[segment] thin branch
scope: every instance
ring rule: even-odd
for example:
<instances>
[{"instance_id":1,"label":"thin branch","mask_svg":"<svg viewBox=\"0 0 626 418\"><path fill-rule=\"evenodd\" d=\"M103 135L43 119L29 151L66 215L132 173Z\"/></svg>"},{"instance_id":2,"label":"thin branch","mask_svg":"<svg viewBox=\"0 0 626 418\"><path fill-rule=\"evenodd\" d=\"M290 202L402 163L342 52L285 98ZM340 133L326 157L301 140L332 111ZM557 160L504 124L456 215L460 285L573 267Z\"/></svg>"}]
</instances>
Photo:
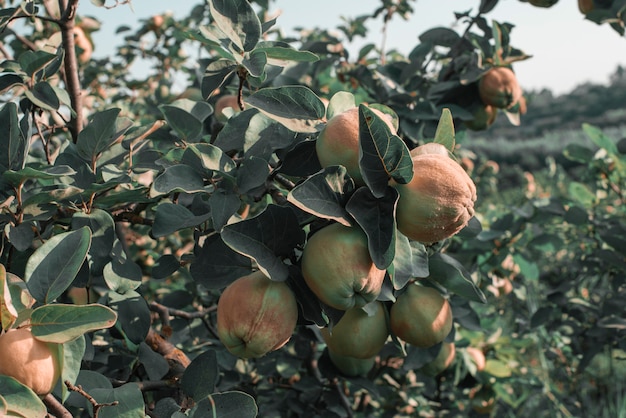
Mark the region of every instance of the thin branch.
<instances>
[{"instance_id":1,"label":"thin branch","mask_svg":"<svg viewBox=\"0 0 626 418\"><path fill-rule=\"evenodd\" d=\"M166 380L146 381L126 382L128 381L114 379L110 379L110 381L114 387L118 387L130 383L137 385L141 392L154 391L171 388L175 388L178 384L173 380Z\"/></svg>"},{"instance_id":2,"label":"thin branch","mask_svg":"<svg viewBox=\"0 0 626 418\"><path fill-rule=\"evenodd\" d=\"M34 120L37 132L41 140L44 150L46 161L48 165L52 164L50 153L49 140L46 139L42 130L39 122L36 118L35 116L35 112L33 109L32 114L33 120Z\"/></svg>"},{"instance_id":3,"label":"thin branch","mask_svg":"<svg viewBox=\"0 0 626 418\"><path fill-rule=\"evenodd\" d=\"M346 412L348 417L350 418L354 416L352 407L350 403L348 398L344 392L341 385L340 386L339 380L335 378L331 381L331 385L336 391L339 397L342 406Z\"/></svg>"},{"instance_id":4,"label":"thin branch","mask_svg":"<svg viewBox=\"0 0 626 418\"><path fill-rule=\"evenodd\" d=\"M53 414L57 418L73 418L73 416L70 411L69 411L62 405L60 401L51 394L47 394L42 400L46 406L47 410Z\"/></svg>"},{"instance_id":5,"label":"thin branch","mask_svg":"<svg viewBox=\"0 0 626 418\"><path fill-rule=\"evenodd\" d=\"M109 403L99 403L79 385L73 385L68 379L64 382L68 390L78 393L84 397L89 401L92 406L93 414L94 418L98 418L99 412L101 408L109 406L117 406L120 402L116 401Z\"/></svg>"},{"instance_id":6,"label":"thin branch","mask_svg":"<svg viewBox=\"0 0 626 418\"><path fill-rule=\"evenodd\" d=\"M149 304L150 310L158 313L162 323L166 326L169 326L170 322L170 316L172 316L185 319L190 320L203 317L217 309L216 305L210 307L204 310L192 312L185 311L168 307L154 301Z\"/></svg>"}]
</instances>

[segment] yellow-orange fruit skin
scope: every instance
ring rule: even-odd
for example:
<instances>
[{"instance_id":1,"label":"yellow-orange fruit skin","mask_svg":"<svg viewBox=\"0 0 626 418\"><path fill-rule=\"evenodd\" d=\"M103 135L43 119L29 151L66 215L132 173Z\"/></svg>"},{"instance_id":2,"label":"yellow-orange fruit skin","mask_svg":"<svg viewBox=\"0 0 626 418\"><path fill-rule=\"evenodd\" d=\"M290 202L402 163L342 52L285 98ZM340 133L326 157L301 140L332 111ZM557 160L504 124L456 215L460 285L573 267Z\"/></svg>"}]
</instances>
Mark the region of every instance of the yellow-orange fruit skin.
<instances>
[{"instance_id":1,"label":"yellow-orange fruit skin","mask_svg":"<svg viewBox=\"0 0 626 418\"><path fill-rule=\"evenodd\" d=\"M217 313L217 333L222 343L233 355L243 358L257 358L280 348L290 340L296 326L298 315L296 297L286 283L273 281L260 272L256 272L238 279L224 289L218 302Z\"/></svg>"},{"instance_id":2,"label":"yellow-orange fruit skin","mask_svg":"<svg viewBox=\"0 0 626 418\"><path fill-rule=\"evenodd\" d=\"M320 133L316 141L316 150L319 161L323 168L335 165L343 165L352 179L354 180L355 184L360 186L365 184L359 166L359 115L358 108L354 107L332 117L327 123ZM389 116L376 109L371 109L386 123L393 134L395 134L396 130L391 121Z\"/></svg>"},{"instance_id":3,"label":"yellow-orange fruit skin","mask_svg":"<svg viewBox=\"0 0 626 418\"><path fill-rule=\"evenodd\" d=\"M78 55L77 57L78 61L82 64L86 64L91 58L93 51L93 46L89 39L82 28L76 25L73 30L74 32L74 36L75 46L81 50L77 51Z\"/></svg>"},{"instance_id":4,"label":"yellow-orange fruit skin","mask_svg":"<svg viewBox=\"0 0 626 418\"><path fill-rule=\"evenodd\" d=\"M421 371L425 374L431 376L435 376L441 373L449 367L453 362L455 358L456 352L456 345L452 342L444 342L441 347L439 352L435 359L426 365L422 367Z\"/></svg>"},{"instance_id":5,"label":"yellow-orange fruit skin","mask_svg":"<svg viewBox=\"0 0 626 418\"><path fill-rule=\"evenodd\" d=\"M451 308L448 301L435 289L412 283L407 286L406 291L398 296L390 311L390 328L394 335L406 342L417 347L425 348L433 346L443 341L452 329L453 319Z\"/></svg>"},{"instance_id":6,"label":"yellow-orange fruit skin","mask_svg":"<svg viewBox=\"0 0 626 418\"><path fill-rule=\"evenodd\" d=\"M384 345L389 334L387 324L385 309L381 302L375 302L377 306L376 312L371 316L361 308L355 307L347 310L339 322L332 329L332 333L327 327L320 330L322 336L328 347L328 349L339 355L362 359L370 358L378 354Z\"/></svg>"},{"instance_id":7,"label":"yellow-orange fruit skin","mask_svg":"<svg viewBox=\"0 0 626 418\"><path fill-rule=\"evenodd\" d=\"M400 194L396 209L396 218L398 230L410 239L426 243L433 243L455 235L464 227L475 213L474 206L476 199L476 188L474 183L466 172L457 162L445 155L437 154L421 154L412 156L414 171L413 179L407 184L390 183Z\"/></svg>"},{"instance_id":8,"label":"yellow-orange fruit skin","mask_svg":"<svg viewBox=\"0 0 626 418\"><path fill-rule=\"evenodd\" d=\"M357 226L349 227L335 223L324 227L310 237L303 250L301 262L303 276L307 285L320 300L327 305L340 310L347 310L355 306L361 307L375 300L379 295L385 275L385 271L377 268L370 257L366 234Z\"/></svg>"},{"instance_id":9,"label":"yellow-orange fruit skin","mask_svg":"<svg viewBox=\"0 0 626 418\"><path fill-rule=\"evenodd\" d=\"M512 107L519 101L522 96L522 91L515 74L509 67L493 67L482 76L479 82L479 95L484 104L504 109Z\"/></svg>"},{"instance_id":10,"label":"yellow-orange fruit skin","mask_svg":"<svg viewBox=\"0 0 626 418\"><path fill-rule=\"evenodd\" d=\"M51 392L59 379L61 372L60 365L53 349L48 343L38 340L34 337L29 329L25 328L7 330L0 338L0 374L10 376L32 389L36 394L43 396Z\"/></svg>"},{"instance_id":11,"label":"yellow-orange fruit skin","mask_svg":"<svg viewBox=\"0 0 626 418\"><path fill-rule=\"evenodd\" d=\"M376 361L375 357L363 359L343 355L336 353L329 349L328 352L330 360L341 373L350 377L356 377L358 376L365 377L373 367Z\"/></svg>"},{"instance_id":12,"label":"yellow-orange fruit skin","mask_svg":"<svg viewBox=\"0 0 626 418\"><path fill-rule=\"evenodd\" d=\"M411 158L418 155L429 154L438 154L446 156L450 156L448 150L444 145L438 143L430 142L421 145L412 149L410 152Z\"/></svg>"}]
</instances>

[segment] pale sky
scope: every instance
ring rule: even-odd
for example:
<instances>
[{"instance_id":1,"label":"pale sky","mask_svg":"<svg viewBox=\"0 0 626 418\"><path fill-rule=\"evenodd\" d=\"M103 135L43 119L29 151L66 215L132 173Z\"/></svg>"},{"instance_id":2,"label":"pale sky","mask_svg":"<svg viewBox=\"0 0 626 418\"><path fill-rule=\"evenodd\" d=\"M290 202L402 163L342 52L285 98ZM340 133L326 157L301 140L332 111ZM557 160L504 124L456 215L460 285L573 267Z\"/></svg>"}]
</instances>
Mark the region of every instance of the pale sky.
<instances>
[{"instance_id":1,"label":"pale sky","mask_svg":"<svg viewBox=\"0 0 626 418\"><path fill-rule=\"evenodd\" d=\"M514 67L522 86L526 89L550 88L555 94L566 93L582 82L606 83L618 64L626 67L626 40L607 25L600 25L584 20L575 0L562 0L550 9L537 8L518 0L500 0L499 5L485 17L502 22L508 22L516 25L511 34L513 46L534 57L528 60L516 63ZM341 22L340 16L355 17L370 13L382 3L378 0L279 0L272 3L273 10L282 10L276 25L288 33L295 27L334 29ZM396 16L388 28L386 48L398 50L406 54L418 43L418 36L426 30L436 26L452 27L454 23L454 12L475 11L480 0L419 0L413 4L415 12L407 22ZM99 8L86 1L79 3L79 14L96 16L103 24L103 28L95 34L96 48L95 55L100 56L112 53L114 46L122 43L122 37L114 34L116 28L123 24L133 26L139 20L172 9L172 0L132 0L132 9L124 5L110 10ZM358 50L359 46L367 42L373 42L379 45L381 41L381 19L370 21L370 39L353 44L351 49ZM192 6L201 2L193 0L178 0L178 6L174 12L175 17L184 17ZM456 27L457 32L461 33L464 27Z\"/></svg>"}]
</instances>

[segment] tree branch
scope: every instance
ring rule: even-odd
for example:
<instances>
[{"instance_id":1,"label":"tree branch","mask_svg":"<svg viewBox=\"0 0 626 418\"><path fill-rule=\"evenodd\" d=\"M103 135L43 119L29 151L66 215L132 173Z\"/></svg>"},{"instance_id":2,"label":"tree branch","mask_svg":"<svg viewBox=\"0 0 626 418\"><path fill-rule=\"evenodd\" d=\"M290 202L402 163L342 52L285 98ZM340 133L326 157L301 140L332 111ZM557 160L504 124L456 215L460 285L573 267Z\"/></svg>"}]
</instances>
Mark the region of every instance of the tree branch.
<instances>
[{"instance_id":1,"label":"tree branch","mask_svg":"<svg viewBox=\"0 0 626 418\"><path fill-rule=\"evenodd\" d=\"M66 88L69 94L72 108L75 112L72 116L69 125L69 129L74 143L77 143L78 135L83 127L82 91L79 76L78 62L76 54L74 36L76 9L78 4L78 0L59 0L59 7L61 11L61 17L58 22L61 30L63 47L65 52L64 67Z\"/></svg>"},{"instance_id":2,"label":"tree branch","mask_svg":"<svg viewBox=\"0 0 626 418\"><path fill-rule=\"evenodd\" d=\"M181 376L186 368L191 362L188 356L181 350L176 347L162 336L151 328L145 340L148 345L156 352L160 354L168 361L173 377Z\"/></svg>"},{"instance_id":3,"label":"tree branch","mask_svg":"<svg viewBox=\"0 0 626 418\"><path fill-rule=\"evenodd\" d=\"M93 414L94 418L97 418L101 408L109 406L116 406L120 403L118 401L114 401L110 403L99 403L88 393L79 385L73 385L68 379L64 382L68 390L78 393L87 399L92 406Z\"/></svg>"},{"instance_id":4,"label":"tree branch","mask_svg":"<svg viewBox=\"0 0 626 418\"><path fill-rule=\"evenodd\" d=\"M52 413L56 418L72 418L72 415L52 394L47 394L42 400L46 406L48 411Z\"/></svg>"}]
</instances>

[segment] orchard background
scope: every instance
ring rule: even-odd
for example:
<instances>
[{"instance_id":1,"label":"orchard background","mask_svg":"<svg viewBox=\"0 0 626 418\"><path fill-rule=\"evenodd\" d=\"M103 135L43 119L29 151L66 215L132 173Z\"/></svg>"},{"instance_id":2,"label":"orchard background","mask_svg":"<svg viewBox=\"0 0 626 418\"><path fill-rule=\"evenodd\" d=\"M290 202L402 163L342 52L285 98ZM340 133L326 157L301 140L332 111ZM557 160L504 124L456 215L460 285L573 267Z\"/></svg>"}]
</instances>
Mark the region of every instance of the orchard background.
<instances>
[{"instance_id":1,"label":"orchard background","mask_svg":"<svg viewBox=\"0 0 626 418\"><path fill-rule=\"evenodd\" d=\"M470 11L449 10L460 22L461 32L437 26L422 33L406 57L383 43L369 44L350 54L344 43L366 35L369 21L409 19L415 2L383 0L368 16L350 17L336 30L303 28L295 38L282 37L280 17L270 15L272 1L213 0L197 5L186 18L176 19L166 13L143 21L138 29L119 28L127 36L114 57L94 59L91 34L107 23L82 14L78 0L0 1L1 48L0 217L0 317L2 330L29 328L37 340L49 343L62 375L51 394L38 394L12 377L0 374L0 416L222 417L477 416L626 417L625 316L626 242L626 143L623 138L623 112L588 115L575 112L589 101L612 97L589 88L586 95L559 105L544 95L528 93L486 119L479 84L491 67L512 67L532 54L515 48L514 22L497 22L488 17L499 1L482 0ZM443 342L422 350L391 336L366 372L350 377L335 367L319 329L335 325L343 313L320 302L303 281L299 262L310 235L331 222L358 223L367 234L371 258L388 270L378 299L387 310L414 280L437 290L451 305L455 326ZM395 198L380 171L400 182L410 179L404 153L430 141L444 145L476 184L475 215L461 232L434 244L409 240L395 230ZM230 354L218 337L216 312L219 298L228 284L254 271L288 285L298 299L297 326L286 345L257 359L242 359ZM360 163L367 185L358 187L340 166L321 168L314 145L329 116L356 105L364 120L359 129L362 145L390 151L382 158ZM624 0L596 0L577 3L591 25L600 24L624 36ZM443 344L455 346L454 362L434 376L428 368ZM398 135L391 135L369 107L393 116ZM216 100L229 94L237 97L235 108L217 113ZM133 75L128 67L140 58L153 64L145 74ZM91 1L102 7L131 7L130 1ZM556 2L532 0L527 6L538 12ZM12 354L0 346L0 369ZM613 124L610 131L588 121L604 122L603 115ZM617 71L614 82L623 86L624 75ZM579 123L559 132L574 116ZM253 303L241 294L238 305Z\"/></svg>"}]
</instances>

